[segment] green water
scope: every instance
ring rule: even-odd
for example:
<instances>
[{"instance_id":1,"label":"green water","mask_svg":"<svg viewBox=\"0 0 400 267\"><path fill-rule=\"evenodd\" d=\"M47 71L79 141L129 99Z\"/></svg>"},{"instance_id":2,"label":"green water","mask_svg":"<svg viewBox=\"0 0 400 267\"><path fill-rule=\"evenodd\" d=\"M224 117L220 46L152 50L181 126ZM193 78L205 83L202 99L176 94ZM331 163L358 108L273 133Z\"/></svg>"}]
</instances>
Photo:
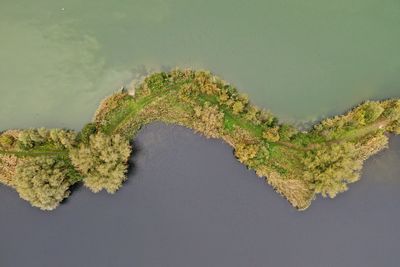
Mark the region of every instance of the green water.
<instances>
[{"instance_id":1,"label":"green water","mask_svg":"<svg viewBox=\"0 0 400 267\"><path fill-rule=\"evenodd\" d=\"M98 1L29 1L1 0L0 8L0 129L24 127L66 127L78 129L91 118L100 100L146 69L155 69L178 66L208 69L236 85L258 104L271 110L282 118L288 120L310 120L323 116L340 113L363 100L400 96L400 2L396 0L339 0L335 1L315 0L302 1L274 0L240 1L186 1L180 0Z\"/></svg>"}]
</instances>

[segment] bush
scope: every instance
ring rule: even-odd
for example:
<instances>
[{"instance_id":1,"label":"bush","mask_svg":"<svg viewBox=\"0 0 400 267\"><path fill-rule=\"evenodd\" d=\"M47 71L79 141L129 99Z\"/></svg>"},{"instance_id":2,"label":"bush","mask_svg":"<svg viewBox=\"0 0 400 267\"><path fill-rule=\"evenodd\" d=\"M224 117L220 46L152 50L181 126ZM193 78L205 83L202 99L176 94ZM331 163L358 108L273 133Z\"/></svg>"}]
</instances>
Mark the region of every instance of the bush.
<instances>
[{"instance_id":1,"label":"bush","mask_svg":"<svg viewBox=\"0 0 400 267\"><path fill-rule=\"evenodd\" d=\"M100 132L89 137L89 142L86 144L82 143L78 148L72 148L70 155L73 164L80 172L84 177L83 184L96 193L104 189L109 193L114 193L121 187L122 183L126 180L127 162L131 152L131 147L128 141L118 135L109 136Z\"/></svg>"},{"instance_id":2,"label":"bush","mask_svg":"<svg viewBox=\"0 0 400 267\"><path fill-rule=\"evenodd\" d=\"M21 164L17 166L15 180L15 187L21 198L30 202L32 206L37 207L43 210L52 210L56 208L63 199L68 197L70 193L69 188L77 179L78 175L70 163L64 160L52 158L37 157L39 158L32 158L28 160L24 160Z\"/></svg>"}]
</instances>

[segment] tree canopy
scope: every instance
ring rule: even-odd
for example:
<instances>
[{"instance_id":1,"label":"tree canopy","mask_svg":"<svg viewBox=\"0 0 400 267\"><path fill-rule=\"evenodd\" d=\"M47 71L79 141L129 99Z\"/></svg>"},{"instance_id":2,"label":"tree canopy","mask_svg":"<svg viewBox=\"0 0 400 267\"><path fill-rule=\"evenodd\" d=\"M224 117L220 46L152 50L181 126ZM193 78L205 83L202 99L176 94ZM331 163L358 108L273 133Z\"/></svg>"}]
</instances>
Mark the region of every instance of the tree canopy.
<instances>
[{"instance_id":1,"label":"tree canopy","mask_svg":"<svg viewBox=\"0 0 400 267\"><path fill-rule=\"evenodd\" d=\"M78 180L78 175L72 166L66 161L62 159L41 157L34 157L25 160L17 166L16 175L14 179L14 185L21 198L27 200L30 204L43 210L51 210L57 207L62 200L70 195L69 187Z\"/></svg>"},{"instance_id":2,"label":"tree canopy","mask_svg":"<svg viewBox=\"0 0 400 267\"><path fill-rule=\"evenodd\" d=\"M98 192L104 189L109 193L114 193L121 187L122 183L126 180L127 162L131 152L131 147L128 141L119 135L114 135L110 136L100 132L94 135L91 135L87 144L81 143L79 147L71 150L70 155L73 164L84 177L83 181L85 186L86 186L94 192Z\"/></svg>"},{"instance_id":3,"label":"tree canopy","mask_svg":"<svg viewBox=\"0 0 400 267\"><path fill-rule=\"evenodd\" d=\"M359 178L359 172L362 166L362 160L358 155L357 150L354 144L347 142L339 144L325 145L314 150L307 152L303 160L305 168L304 175L305 180L310 181L310 187L317 193L333 198L339 193L347 190L347 184L357 181Z\"/></svg>"}]
</instances>

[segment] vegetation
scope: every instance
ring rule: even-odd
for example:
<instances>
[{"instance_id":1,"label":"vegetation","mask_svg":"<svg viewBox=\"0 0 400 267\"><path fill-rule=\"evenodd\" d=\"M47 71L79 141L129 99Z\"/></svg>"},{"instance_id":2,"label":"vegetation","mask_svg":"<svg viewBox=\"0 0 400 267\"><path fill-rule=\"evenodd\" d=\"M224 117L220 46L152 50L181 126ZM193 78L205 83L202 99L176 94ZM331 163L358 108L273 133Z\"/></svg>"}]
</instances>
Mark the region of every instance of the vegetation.
<instances>
[{"instance_id":1,"label":"vegetation","mask_svg":"<svg viewBox=\"0 0 400 267\"><path fill-rule=\"evenodd\" d=\"M32 206L37 207L43 210L51 210L57 207L62 200L70 195L69 187L80 177L75 170L68 162L61 159L41 157L34 157L23 161L16 169L15 182L15 187L21 198L30 202Z\"/></svg>"},{"instance_id":2,"label":"vegetation","mask_svg":"<svg viewBox=\"0 0 400 267\"><path fill-rule=\"evenodd\" d=\"M71 150L70 155L73 164L85 178L83 181L84 185L96 193L104 189L110 193L114 193L121 187L122 183L126 179L127 163L131 150L129 142L118 134L110 136L99 132L98 134L90 136L90 140L87 144L81 143L79 147Z\"/></svg>"},{"instance_id":3,"label":"vegetation","mask_svg":"<svg viewBox=\"0 0 400 267\"><path fill-rule=\"evenodd\" d=\"M233 148L235 157L258 175L264 178L295 207L300 210L307 208L318 193L325 197L334 197L338 194L347 190L350 183L356 182L359 178L364 160L386 147L388 142L387 133L400 134L400 100L368 101L341 116L326 119L313 126L308 132L299 131L291 125L279 123L278 119L270 113L251 104L247 96L239 93L235 87L205 71L175 70L167 73L163 72L150 75L136 88L133 96L124 91L113 94L101 103L92 122L85 125L79 133L59 129L47 130L43 128L4 132L0 136L0 182L15 188L21 196L35 206L45 210L54 209L69 193L68 188L73 184L80 181L94 192L105 190L111 194L120 188L126 177L128 159L131 152L130 141L142 126L153 121L160 121L182 125L202 134L209 138L221 138Z\"/></svg>"}]
</instances>

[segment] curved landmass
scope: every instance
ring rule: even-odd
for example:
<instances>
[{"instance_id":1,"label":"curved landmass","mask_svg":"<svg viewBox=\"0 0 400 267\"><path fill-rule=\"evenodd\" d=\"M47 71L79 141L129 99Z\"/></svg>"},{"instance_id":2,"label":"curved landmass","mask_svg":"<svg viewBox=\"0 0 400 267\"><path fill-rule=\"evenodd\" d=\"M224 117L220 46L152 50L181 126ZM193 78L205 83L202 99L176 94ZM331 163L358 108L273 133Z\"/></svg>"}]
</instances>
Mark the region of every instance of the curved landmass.
<instances>
[{"instance_id":1,"label":"curved landmass","mask_svg":"<svg viewBox=\"0 0 400 267\"><path fill-rule=\"evenodd\" d=\"M366 101L344 115L324 120L312 127L308 132L300 131L291 125L279 123L278 119L270 113L249 103L247 96L239 93L235 87L206 71L177 70L169 72L155 73L145 78L141 84L132 92L121 90L103 101L97 111L92 122L87 124L79 133L73 131L60 129L44 129L12 130L3 132L0 136L0 182L16 189L20 197L28 201L34 206L46 210L55 209L70 193L70 186L81 181L94 192L105 190L112 194L119 189L126 177L128 159L131 153L131 141L143 125L155 121L178 124L192 129L209 138L221 138L232 147L238 160L254 171L271 185L295 207L300 210L306 209L317 194L334 198L339 193L346 191L349 184L358 180L364 160L386 147L388 143L387 133L400 133L400 99L380 101Z\"/></svg>"}]
</instances>

